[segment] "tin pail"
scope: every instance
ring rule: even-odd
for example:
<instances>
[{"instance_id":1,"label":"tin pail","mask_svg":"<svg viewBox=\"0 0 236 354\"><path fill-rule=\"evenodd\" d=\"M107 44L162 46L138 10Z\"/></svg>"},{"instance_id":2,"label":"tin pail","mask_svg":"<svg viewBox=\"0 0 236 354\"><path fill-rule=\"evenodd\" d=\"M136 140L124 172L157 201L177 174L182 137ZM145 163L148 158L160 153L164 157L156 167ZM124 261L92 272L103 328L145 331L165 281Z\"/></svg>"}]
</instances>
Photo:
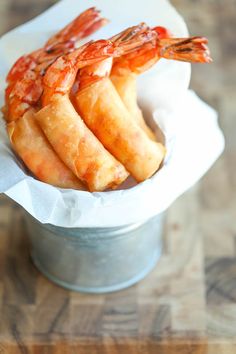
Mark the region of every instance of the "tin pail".
<instances>
[{"instance_id":1,"label":"tin pail","mask_svg":"<svg viewBox=\"0 0 236 354\"><path fill-rule=\"evenodd\" d=\"M78 291L90 293L102 293L116 291L131 286L146 276L155 265L161 254L162 246L162 233L163 215L161 214L144 222L129 225L121 227L105 228L63 228L40 223L28 214L26 214L26 219L28 232L31 244L31 252L32 258L37 268L48 278L54 282L68 289Z\"/></svg>"}]
</instances>

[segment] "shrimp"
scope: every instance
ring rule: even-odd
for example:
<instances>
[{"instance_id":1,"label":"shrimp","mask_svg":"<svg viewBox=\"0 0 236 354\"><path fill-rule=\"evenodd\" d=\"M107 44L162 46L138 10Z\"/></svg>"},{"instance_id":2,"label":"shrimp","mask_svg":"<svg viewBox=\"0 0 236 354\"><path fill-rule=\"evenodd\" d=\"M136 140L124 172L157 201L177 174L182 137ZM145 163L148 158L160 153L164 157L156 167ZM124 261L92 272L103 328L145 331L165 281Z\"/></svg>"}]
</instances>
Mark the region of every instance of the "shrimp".
<instances>
[{"instance_id":1,"label":"shrimp","mask_svg":"<svg viewBox=\"0 0 236 354\"><path fill-rule=\"evenodd\" d=\"M87 37L102 27L109 22L107 19L100 17L100 11L95 8L96 7L91 7L78 16L78 17L63 29L54 36L50 38L47 42L45 46L47 52L53 50L54 52L57 47L61 48L66 43L71 45L69 45L73 50L77 41Z\"/></svg>"},{"instance_id":2,"label":"shrimp","mask_svg":"<svg viewBox=\"0 0 236 354\"><path fill-rule=\"evenodd\" d=\"M72 51L76 44L77 40L81 39L90 34L106 23L105 19L100 18L99 13L95 8L91 8L80 15L70 24L49 40L44 47L28 55L22 57L14 64L7 77L8 86L6 90L6 100L5 115L8 121L7 128L11 143L15 151L21 158L32 173L41 181L63 188L84 189L84 186L68 167L62 162L53 149L35 119L35 114L39 107L39 99L42 93L42 76L47 68L54 61L62 54Z\"/></svg>"},{"instance_id":3,"label":"shrimp","mask_svg":"<svg viewBox=\"0 0 236 354\"><path fill-rule=\"evenodd\" d=\"M157 33L156 43L155 47L148 45L150 44L145 45L140 49L135 52L126 55L115 59L111 74L111 79L125 105L136 121L146 132L151 139L155 139L152 132L145 122L141 111L137 103L137 90L136 86L137 76L151 67L161 58L171 59L183 61L207 63L211 61L207 45L206 47L207 41L204 37L197 37L182 39L169 38L172 36L169 30L162 27L156 27L151 30Z\"/></svg>"},{"instance_id":4,"label":"shrimp","mask_svg":"<svg viewBox=\"0 0 236 354\"><path fill-rule=\"evenodd\" d=\"M8 84L5 95L6 105L5 112L7 112L6 119L10 121L17 119L25 113L32 105L36 105L43 91L42 82L42 77L45 73L46 70L57 58L74 50L78 41L93 33L108 22L106 19L100 17L98 9L90 8L81 14L63 29L47 41L43 48L37 50L32 53L23 56L18 59L9 72L6 79Z\"/></svg>"},{"instance_id":5,"label":"shrimp","mask_svg":"<svg viewBox=\"0 0 236 354\"><path fill-rule=\"evenodd\" d=\"M100 17L100 11L93 7L86 10L78 16L70 23L67 26L50 38L42 48L31 53L23 56L18 59L9 72L6 79L8 83L14 82L22 77L27 69L34 69L40 63L46 62L47 64L51 60L56 58L66 52L74 50L76 46L78 41L90 35L94 32L99 29L106 24L108 20Z\"/></svg>"}]
</instances>

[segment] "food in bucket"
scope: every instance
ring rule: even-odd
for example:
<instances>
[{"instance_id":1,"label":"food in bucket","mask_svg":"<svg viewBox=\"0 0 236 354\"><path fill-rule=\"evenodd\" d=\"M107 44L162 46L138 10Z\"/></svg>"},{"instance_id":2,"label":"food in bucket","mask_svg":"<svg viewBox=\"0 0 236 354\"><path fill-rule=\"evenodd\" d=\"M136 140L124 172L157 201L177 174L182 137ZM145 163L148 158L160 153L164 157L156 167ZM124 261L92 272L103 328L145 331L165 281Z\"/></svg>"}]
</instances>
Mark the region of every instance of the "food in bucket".
<instances>
[{"instance_id":1,"label":"food in bucket","mask_svg":"<svg viewBox=\"0 0 236 354\"><path fill-rule=\"evenodd\" d=\"M57 34L48 40L44 47L20 58L13 66L7 76L7 87L5 93L5 104L3 111L10 140L14 150L35 177L44 182L58 187L88 190L92 192L116 188L130 175L139 183L151 177L160 167L165 155L165 148L147 125L137 103L136 82L137 76L150 68L161 58L192 62L207 63L212 62L205 37L173 38L168 30L162 27L150 28L144 23L133 26L110 38L89 42L80 46L79 41L106 24L107 20L102 18L94 7L85 11Z\"/></svg>"}]
</instances>

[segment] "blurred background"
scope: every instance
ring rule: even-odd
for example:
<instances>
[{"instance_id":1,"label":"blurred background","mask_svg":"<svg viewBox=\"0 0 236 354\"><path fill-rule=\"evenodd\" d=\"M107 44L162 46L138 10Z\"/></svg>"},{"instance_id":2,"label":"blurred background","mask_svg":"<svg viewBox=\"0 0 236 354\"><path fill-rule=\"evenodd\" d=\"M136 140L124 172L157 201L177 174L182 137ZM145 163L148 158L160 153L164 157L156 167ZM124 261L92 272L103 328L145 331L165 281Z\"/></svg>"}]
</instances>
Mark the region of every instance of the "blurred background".
<instances>
[{"instance_id":1,"label":"blurred background","mask_svg":"<svg viewBox=\"0 0 236 354\"><path fill-rule=\"evenodd\" d=\"M191 88L195 90L199 96L215 108L219 113L219 123L223 130L226 138L226 145L225 152L201 181L172 205L167 214L165 230L165 256L159 267L159 273L153 275L153 281L158 281L159 289L154 295L147 285L149 280L144 281L138 291L142 295L148 295L150 300L153 296L161 302L164 297L177 298L178 303L172 312L172 320L170 325L167 314L162 312L162 318L165 318L163 327L159 329L159 335L175 329L179 326L181 331L188 330L202 335L236 337L236 178L236 121L235 117L236 83L236 0L171 0L173 4L184 17L192 35L202 35L207 37L214 61L212 65L194 65L191 83ZM4 33L41 13L57 1L53 0L0 0L0 34ZM17 226L12 225L22 221L18 207L1 195L0 200L0 237L7 229L11 233L17 233ZM176 280L168 267L170 260L178 268L181 256L184 263ZM26 266L22 274L27 278L35 276L35 269L29 277ZM119 334L119 326L113 323L113 335ZM119 297L106 296L115 304ZM132 292L137 290L127 290L130 299L135 296ZM207 307L207 317L202 318L202 313ZM181 305L184 310L184 314L181 318ZM104 331L110 333L108 326ZM22 258L26 251L22 249ZM197 294L193 299L192 294ZM201 136L198 143L201 144Z\"/></svg>"}]
</instances>

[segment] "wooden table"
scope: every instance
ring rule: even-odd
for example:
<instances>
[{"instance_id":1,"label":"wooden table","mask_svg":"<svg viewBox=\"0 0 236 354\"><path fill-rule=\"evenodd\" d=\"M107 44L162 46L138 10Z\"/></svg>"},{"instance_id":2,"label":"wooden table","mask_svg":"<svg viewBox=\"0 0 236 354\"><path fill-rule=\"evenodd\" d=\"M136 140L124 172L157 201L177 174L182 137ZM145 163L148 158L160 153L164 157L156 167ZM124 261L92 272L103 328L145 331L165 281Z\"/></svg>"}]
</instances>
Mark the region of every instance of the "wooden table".
<instances>
[{"instance_id":1,"label":"wooden table","mask_svg":"<svg viewBox=\"0 0 236 354\"><path fill-rule=\"evenodd\" d=\"M174 4L185 17L193 34L205 35L209 36L214 62L211 66L194 65L192 86L204 99L212 104L220 113L220 122L227 139L227 146L224 154L200 183L175 202L167 214L164 233L165 247L164 254L158 266L141 284L113 294L94 296L71 293L48 282L33 266L30 259L22 210L4 197L0 199L0 354L52 353L85 354L115 353L130 354L136 353L149 354L199 353L218 354L236 353L236 214L236 175L235 164L236 158L235 119L234 114L236 73L235 18L236 0L202 0L173 0ZM2 33L10 28L36 15L54 2L50 0L0 0L0 29Z\"/></svg>"}]
</instances>

